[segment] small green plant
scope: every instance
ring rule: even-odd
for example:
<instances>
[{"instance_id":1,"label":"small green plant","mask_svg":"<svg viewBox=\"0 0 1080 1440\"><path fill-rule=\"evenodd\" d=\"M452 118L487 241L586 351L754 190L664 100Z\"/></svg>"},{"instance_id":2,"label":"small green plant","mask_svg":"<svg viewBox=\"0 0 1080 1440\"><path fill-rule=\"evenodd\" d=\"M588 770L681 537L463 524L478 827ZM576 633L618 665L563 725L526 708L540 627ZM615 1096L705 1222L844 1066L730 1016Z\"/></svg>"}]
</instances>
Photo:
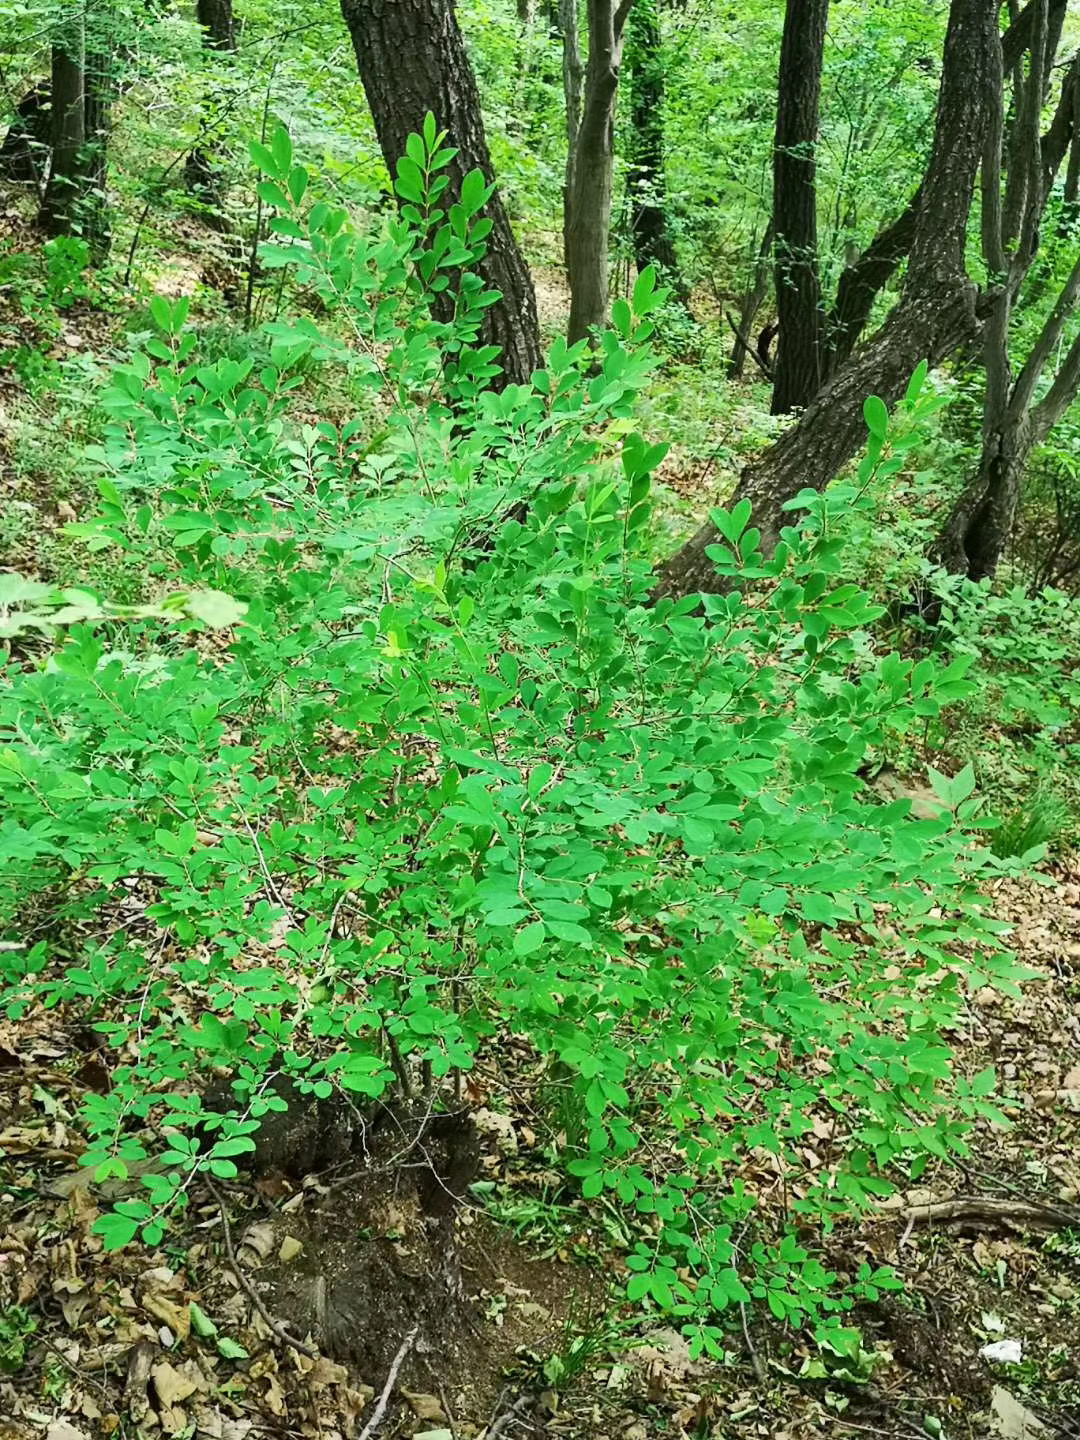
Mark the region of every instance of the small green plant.
<instances>
[{"instance_id":1,"label":"small green plant","mask_svg":"<svg viewBox=\"0 0 1080 1440\"><path fill-rule=\"evenodd\" d=\"M37 1322L24 1306L12 1306L0 1313L0 1373L16 1374L25 1363L27 1342L37 1329Z\"/></svg>"},{"instance_id":2,"label":"small green plant","mask_svg":"<svg viewBox=\"0 0 1080 1440\"><path fill-rule=\"evenodd\" d=\"M991 850L1000 858L1029 856L1033 853L1051 849L1069 833L1075 823L1068 804L1044 783L1036 787L1022 804L1006 815L991 838Z\"/></svg>"}]
</instances>

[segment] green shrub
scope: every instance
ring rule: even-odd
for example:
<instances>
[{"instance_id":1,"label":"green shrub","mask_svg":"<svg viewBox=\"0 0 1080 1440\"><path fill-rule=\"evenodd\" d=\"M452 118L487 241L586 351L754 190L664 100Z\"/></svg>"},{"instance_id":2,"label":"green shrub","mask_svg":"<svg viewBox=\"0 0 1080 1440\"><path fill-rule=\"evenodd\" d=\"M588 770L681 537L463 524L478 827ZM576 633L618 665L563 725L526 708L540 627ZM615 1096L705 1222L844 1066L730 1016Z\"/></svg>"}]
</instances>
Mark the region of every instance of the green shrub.
<instances>
[{"instance_id":1,"label":"green shrub","mask_svg":"<svg viewBox=\"0 0 1080 1440\"><path fill-rule=\"evenodd\" d=\"M981 907L975 882L998 862L971 843L973 772L937 779L942 815L916 820L906 799L882 805L860 775L887 737L927 722L970 691L965 657L946 666L875 653L866 628L883 612L845 581L834 525L921 418L917 375L896 431L874 401L869 454L854 486L799 499L806 516L765 563L746 505L714 515L724 541L711 552L729 594L649 606L649 478L664 452L632 431L633 403L650 370L650 316L663 299L646 271L594 351L558 343L532 385L490 389L497 357L476 342L487 294L469 268L486 237L484 177L470 176L457 204L443 205L444 139L430 122L398 167L405 215L377 233L353 230L344 212L315 201L283 130L255 153L277 238L263 254L318 294L331 318L269 326L270 363L201 359L184 303L153 302L159 334L114 377L99 448L101 515L69 527L75 540L103 552L146 557L158 594L126 614L83 592L9 595L5 624L55 636L43 663L10 658L0 699L0 927L16 939L33 917L33 948L0 951L10 1016L33 1004L79 1008L115 1050L112 1089L83 1101L87 1167L134 1186L96 1225L107 1246L159 1242L201 1175L233 1177L284 1072L301 1091L410 1105L453 1104L456 1076L507 1031L525 1038L562 1078L579 1123L562 1159L586 1199L609 1196L634 1225L627 1295L675 1316L699 1349L720 1353L721 1312L749 1299L844 1346L843 1312L897 1282L887 1269L828 1273L800 1235L870 1205L931 1161L964 1154L969 1127L992 1108L993 1071L958 1079L945 1037L969 984L1011 987L1022 976ZM387 417L382 435L290 417L296 366L310 356L343 368L358 396L380 394ZM786 1178L791 1228L776 1236L755 1224L749 1158L770 1157ZM208 1118L202 1096L207 1070L230 1075L236 1107ZM833 1134L827 1163L811 1169L804 1148L816 1120ZM454 296L453 319L435 323L426 302L436 289Z\"/></svg>"}]
</instances>

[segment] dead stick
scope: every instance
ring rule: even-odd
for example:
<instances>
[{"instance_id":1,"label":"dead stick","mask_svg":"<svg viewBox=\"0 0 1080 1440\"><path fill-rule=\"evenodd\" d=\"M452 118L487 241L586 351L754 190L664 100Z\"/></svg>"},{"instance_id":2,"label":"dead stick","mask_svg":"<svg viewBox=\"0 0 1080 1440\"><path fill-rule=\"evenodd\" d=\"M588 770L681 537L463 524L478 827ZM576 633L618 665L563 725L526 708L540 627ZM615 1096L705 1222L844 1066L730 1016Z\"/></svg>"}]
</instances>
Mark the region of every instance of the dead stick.
<instances>
[{"instance_id":1,"label":"dead stick","mask_svg":"<svg viewBox=\"0 0 1080 1440\"><path fill-rule=\"evenodd\" d=\"M205 1174L207 1184L218 1203L223 1227L223 1233L229 1263L238 1281L257 1311L278 1339L300 1353L312 1359L318 1359L318 1351L290 1334L282 1325L271 1316L261 1298L239 1265L233 1245L230 1223L226 1211L225 1201L214 1181Z\"/></svg>"},{"instance_id":2,"label":"dead stick","mask_svg":"<svg viewBox=\"0 0 1080 1440\"><path fill-rule=\"evenodd\" d=\"M899 1212L901 1218L913 1224L932 1224L981 1223L986 1225L1027 1226L1032 1228L1053 1229L1080 1225L1080 1212L1036 1202L994 1197L957 1197L913 1206Z\"/></svg>"},{"instance_id":3,"label":"dead stick","mask_svg":"<svg viewBox=\"0 0 1080 1440\"><path fill-rule=\"evenodd\" d=\"M531 1397L524 1395L519 1397L509 1409L491 1425L484 1435L484 1440L493 1440L510 1426L516 1417L528 1409L531 1403Z\"/></svg>"},{"instance_id":4,"label":"dead stick","mask_svg":"<svg viewBox=\"0 0 1080 1440\"><path fill-rule=\"evenodd\" d=\"M750 1333L745 1302L740 1302L739 1307L744 1339L757 1381L760 1385L764 1385L768 1382L764 1365L753 1343Z\"/></svg>"},{"instance_id":5,"label":"dead stick","mask_svg":"<svg viewBox=\"0 0 1080 1440\"><path fill-rule=\"evenodd\" d=\"M404 1339L393 1361L374 1413L360 1435L358 1440L369 1440L382 1421L401 1366L416 1340L420 1326L414 1326Z\"/></svg>"}]
</instances>

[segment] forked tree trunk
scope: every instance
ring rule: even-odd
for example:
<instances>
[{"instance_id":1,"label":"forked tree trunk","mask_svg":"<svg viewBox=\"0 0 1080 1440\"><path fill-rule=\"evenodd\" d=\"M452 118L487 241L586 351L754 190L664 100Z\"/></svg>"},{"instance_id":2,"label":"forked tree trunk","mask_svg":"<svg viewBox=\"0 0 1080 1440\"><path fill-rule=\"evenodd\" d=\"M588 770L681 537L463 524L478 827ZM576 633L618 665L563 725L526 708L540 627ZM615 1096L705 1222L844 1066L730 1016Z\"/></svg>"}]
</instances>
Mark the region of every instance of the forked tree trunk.
<instances>
[{"instance_id":1,"label":"forked tree trunk","mask_svg":"<svg viewBox=\"0 0 1080 1440\"><path fill-rule=\"evenodd\" d=\"M341 9L353 43L360 76L371 109L383 157L392 175L404 153L409 134L421 132L426 113L432 112L458 153L445 171L451 181L450 194L457 190L467 173L478 167L490 181L494 178L474 75L451 0L341 0ZM482 342L500 347L504 382L526 383L540 363L540 343L534 290L529 272L516 242L502 200L496 190L484 212L493 225L478 270L488 287L498 291L501 298L483 313Z\"/></svg>"},{"instance_id":2,"label":"forked tree trunk","mask_svg":"<svg viewBox=\"0 0 1080 1440\"><path fill-rule=\"evenodd\" d=\"M824 321L818 257L816 167L821 82L829 0L788 0L781 48L773 173L774 258L779 337L771 410L776 415L805 407L817 392L823 377Z\"/></svg>"},{"instance_id":3,"label":"forked tree trunk","mask_svg":"<svg viewBox=\"0 0 1080 1440\"><path fill-rule=\"evenodd\" d=\"M582 114L577 140L570 194L570 212L566 235L566 260L571 297L568 336L571 345L586 337L593 328L606 325L609 287L609 243L613 185L615 112L625 24L633 0L587 0L589 47Z\"/></svg>"},{"instance_id":4,"label":"forked tree trunk","mask_svg":"<svg viewBox=\"0 0 1080 1440\"><path fill-rule=\"evenodd\" d=\"M998 0L952 0L932 152L925 181L903 295L881 329L855 352L809 404L798 421L744 473L739 493L753 503L753 523L761 529L764 549L772 548L782 526L790 521L783 504L806 486L821 490L865 442L863 403L872 392L891 405L901 398L911 374L923 358L934 364L979 333L974 294L964 263L967 222L986 129L993 50L998 44ZM656 595L681 595L714 587L715 571L705 552L719 537L713 525L707 523L661 568Z\"/></svg>"},{"instance_id":5,"label":"forked tree trunk","mask_svg":"<svg viewBox=\"0 0 1080 1440\"><path fill-rule=\"evenodd\" d=\"M949 569L979 579L993 575L1011 537L1027 465L1032 451L1047 438L1080 390L1080 339L1067 351L1045 396L1035 401L1044 371L1057 358L1069 324L1080 300L1080 259L1076 263L1015 380L1011 371L1016 342L1010 334L1013 306L1036 260L1043 216L1051 188L1068 146L1078 149L1074 90L1080 82L1080 60L1074 60L1064 77L1061 96L1050 129L1042 136L1039 129L1061 31L1048 0L1031 0L1030 51L1026 72L1018 61L1016 112L1010 137L1004 137L1003 83L991 123L983 169L982 245L987 268L995 278L984 335L985 390L983 404L983 442L978 470L956 501L935 548L935 557ZM1010 171L1001 201L1002 158L1007 149Z\"/></svg>"}]
</instances>

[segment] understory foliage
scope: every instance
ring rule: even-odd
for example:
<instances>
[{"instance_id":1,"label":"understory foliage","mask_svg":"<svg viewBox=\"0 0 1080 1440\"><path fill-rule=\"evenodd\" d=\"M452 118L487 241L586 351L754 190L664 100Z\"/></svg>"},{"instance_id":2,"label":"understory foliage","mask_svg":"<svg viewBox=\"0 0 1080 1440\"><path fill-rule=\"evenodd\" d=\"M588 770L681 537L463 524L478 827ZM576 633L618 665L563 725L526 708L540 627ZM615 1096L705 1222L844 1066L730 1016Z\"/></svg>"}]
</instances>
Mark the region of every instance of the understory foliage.
<instances>
[{"instance_id":1,"label":"understory foliage","mask_svg":"<svg viewBox=\"0 0 1080 1440\"><path fill-rule=\"evenodd\" d=\"M978 1116L992 1116L993 1073L956 1075L945 1036L970 986L1013 987L1022 974L979 905L976 881L1004 864L979 845L972 770L936 777L940 814L916 819L907 799L884 803L863 779L878 753L970 692L967 656L947 664L876 653L868 628L882 612L843 572L837 517L866 504L869 482L899 469L927 410L918 373L897 417L868 401L869 452L853 482L798 501L802 516L766 563L746 505L716 514L726 595L649 605L650 477L664 453L633 430L634 402L650 371L650 315L665 299L646 271L592 351L558 342L531 385L491 389L498 356L476 345L487 294L469 268L485 244L487 184L477 171L451 207L441 203L448 152L431 119L397 169L403 216L366 229L312 193L284 130L253 150L274 235L262 258L292 277L295 318L266 326L269 363L203 356L184 301L154 300L157 334L115 371L97 465L100 514L68 527L77 543L142 564L152 591L138 608L6 577L0 616L13 648L0 698L0 929L8 1014L38 1003L79 1009L116 1051L112 1089L84 1100L85 1166L132 1187L97 1223L107 1247L159 1243L203 1174L232 1178L283 1076L321 1098L345 1091L355 1105L455 1106L459 1076L513 1032L549 1061L567 1181L635 1216L627 1293L685 1325L696 1349L720 1353L725 1309L751 1300L841 1346L845 1310L897 1282L890 1272L827 1273L806 1240L952 1155ZM357 419L297 421L291 394L319 366L346 376ZM754 1178L785 1190L791 1229L780 1235L757 1220ZM232 1113L207 1117L202 1091L224 1072L236 1095ZM824 1163L805 1159L812 1134Z\"/></svg>"}]
</instances>

